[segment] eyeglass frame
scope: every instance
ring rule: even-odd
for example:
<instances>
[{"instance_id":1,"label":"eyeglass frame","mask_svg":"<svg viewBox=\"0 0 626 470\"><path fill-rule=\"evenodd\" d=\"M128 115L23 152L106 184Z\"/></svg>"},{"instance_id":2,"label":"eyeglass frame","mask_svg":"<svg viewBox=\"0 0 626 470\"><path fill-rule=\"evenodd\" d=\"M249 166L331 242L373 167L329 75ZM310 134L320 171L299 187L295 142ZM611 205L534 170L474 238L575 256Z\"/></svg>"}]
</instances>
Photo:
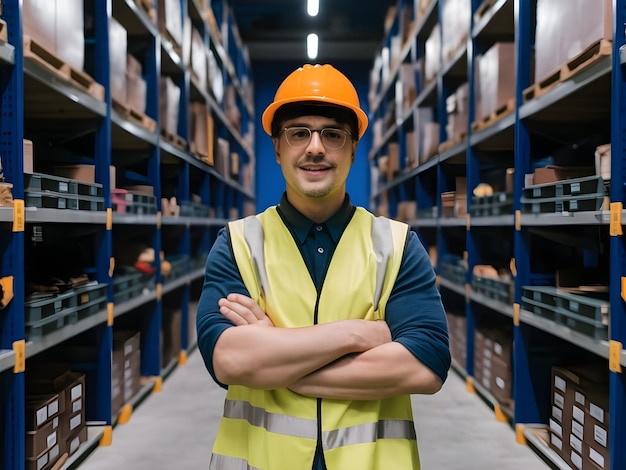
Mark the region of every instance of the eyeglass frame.
<instances>
[{"instance_id":1,"label":"eyeglass frame","mask_svg":"<svg viewBox=\"0 0 626 470\"><path fill-rule=\"evenodd\" d=\"M295 148L299 148L307 146L311 141L312 137L315 132L319 133L322 144L326 147L335 150L341 149L345 147L348 137L352 138L352 134L347 130L335 127L325 127L321 129L312 129L306 126L293 126L291 127L286 127L282 129L279 135L284 133L285 135L286 141L290 147ZM286 132L294 129L300 129L309 131L309 138L307 142L300 145L295 145L290 142L287 136ZM325 131L331 131L338 132L344 134L344 140L341 145L337 147L333 147L328 145L324 143L323 136Z\"/></svg>"}]
</instances>

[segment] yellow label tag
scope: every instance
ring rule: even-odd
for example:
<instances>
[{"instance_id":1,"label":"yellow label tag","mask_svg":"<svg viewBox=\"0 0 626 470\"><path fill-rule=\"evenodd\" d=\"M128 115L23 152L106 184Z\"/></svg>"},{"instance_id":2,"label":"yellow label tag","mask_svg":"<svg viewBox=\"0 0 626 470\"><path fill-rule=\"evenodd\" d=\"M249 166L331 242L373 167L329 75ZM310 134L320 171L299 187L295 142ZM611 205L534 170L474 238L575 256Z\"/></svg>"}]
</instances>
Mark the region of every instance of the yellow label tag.
<instances>
[{"instance_id":1,"label":"yellow label tag","mask_svg":"<svg viewBox=\"0 0 626 470\"><path fill-rule=\"evenodd\" d=\"M163 287L161 283L157 283L159 284L156 284L156 300L159 301L162 299L162 287Z\"/></svg>"},{"instance_id":2,"label":"yellow label tag","mask_svg":"<svg viewBox=\"0 0 626 470\"><path fill-rule=\"evenodd\" d=\"M520 304L514 302L513 307L513 320L514 326L519 326L520 324L520 313L521 307L520 309Z\"/></svg>"},{"instance_id":3,"label":"yellow label tag","mask_svg":"<svg viewBox=\"0 0 626 470\"><path fill-rule=\"evenodd\" d=\"M609 360L609 367L610 371L618 373L622 372L621 360L622 350L622 343L617 341L612 340L610 341Z\"/></svg>"},{"instance_id":4,"label":"yellow label tag","mask_svg":"<svg viewBox=\"0 0 626 470\"><path fill-rule=\"evenodd\" d=\"M103 430L103 433L100 439L99 444L99 445L103 447L107 447L112 445L112 426L105 426Z\"/></svg>"},{"instance_id":5,"label":"yellow label tag","mask_svg":"<svg viewBox=\"0 0 626 470\"><path fill-rule=\"evenodd\" d=\"M516 277L517 275L516 265L516 261L515 258L511 258L510 265L510 270L512 275Z\"/></svg>"},{"instance_id":6,"label":"yellow label tag","mask_svg":"<svg viewBox=\"0 0 626 470\"><path fill-rule=\"evenodd\" d=\"M474 394L475 394L475 391L473 379L472 377L467 377L466 382L466 388L469 393Z\"/></svg>"},{"instance_id":7,"label":"yellow label tag","mask_svg":"<svg viewBox=\"0 0 626 470\"><path fill-rule=\"evenodd\" d=\"M622 277L621 280L621 296L624 301L626 301L626 277Z\"/></svg>"},{"instance_id":8,"label":"yellow label tag","mask_svg":"<svg viewBox=\"0 0 626 470\"><path fill-rule=\"evenodd\" d=\"M612 202L610 205L610 236L619 236L623 235L622 218L623 202Z\"/></svg>"},{"instance_id":9,"label":"yellow label tag","mask_svg":"<svg viewBox=\"0 0 626 470\"><path fill-rule=\"evenodd\" d=\"M15 354L14 373L21 373L25 371L25 361L26 357L25 344L26 346L25 340L21 340L13 343L13 350Z\"/></svg>"},{"instance_id":10,"label":"yellow label tag","mask_svg":"<svg viewBox=\"0 0 626 470\"><path fill-rule=\"evenodd\" d=\"M116 258L112 257L110 259L110 264L108 273L109 277L113 277L114 273L115 265L115 259Z\"/></svg>"},{"instance_id":11,"label":"yellow label tag","mask_svg":"<svg viewBox=\"0 0 626 470\"><path fill-rule=\"evenodd\" d=\"M515 230L517 231L521 231L521 212L520 210L516 210L515 213Z\"/></svg>"},{"instance_id":12,"label":"yellow label tag","mask_svg":"<svg viewBox=\"0 0 626 470\"><path fill-rule=\"evenodd\" d=\"M82 295L81 293L80 300L81 304L84 304L89 302L90 298L89 293L83 293Z\"/></svg>"},{"instance_id":13,"label":"yellow label tag","mask_svg":"<svg viewBox=\"0 0 626 470\"><path fill-rule=\"evenodd\" d=\"M501 422L507 422L508 420L500 405L496 403L495 405L494 403L494 411L496 419L496 421Z\"/></svg>"},{"instance_id":14,"label":"yellow label tag","mask_svg":"<svg viewBox=\"0 0 626 470\"><path fill-rule=\"evenodd\" d=\"M516 424L515 430L516 432L516 442L521 445L526 445L525 428L524 424Z\"/></svg>"},{"instance_id":15,"label":"yellow label tag","mask_svg":"<svg viewBox=\"0 0 626 470\"><path fill-rule=\"evenodd\" d=\"M114 303L110 301L107 305L107 325L109 326L113 326L114 320Z\"/></svg>"},{"instance_id":16,"label":"yellow label tag","mask_svg":"<svg viewBox=\"0 0 626 470\"><path fill-rule=\"evenodd\" d=\"M469 303L471 298L471 284L467 283L465 285L465 297L466 303Z\"/></svg>"},{"instance_id":17,"label":"yellow label tag","mask_svg":"<svg viewBox=\"0 0 626 470\"><path fill-rule=\"evenodd\" d=\"M470 213L466 214L466 230L469 231L471 226L470 219Z\"/></svg>"},{"instance_id":18,"label":"yellow label tag","mask_svg":"<svg viewBox=\"0 0 626 470\"><path fill-rule=\"evenodd\" d=\"M106 230L112 230L112 208L107 208L106 213Z\"/></svg>"},{"instance_id":19,"label":"yellow label tag","mask_svg":"<svg viewBox=\"0 0 626 470\"><path fill-rule=\"evenodd\" d=\"M23 232L25 228L25 212L24 214L25 205L23 200L16 199L14 200L13 211L14 212L13 219L13 229L12 227L13 232Z\"/></svg>"},{"instance_id":20,"label":"yellow label tag","mask_svg":"<svg viewBox=\"0 0 626 470\"><path fill-rule=\"evenodd\" d=\"M156 225L157 229L159 229L161 228L162 218L162 212L160 211L158 211L156 215Z\"/></svg>"}]
</instances>

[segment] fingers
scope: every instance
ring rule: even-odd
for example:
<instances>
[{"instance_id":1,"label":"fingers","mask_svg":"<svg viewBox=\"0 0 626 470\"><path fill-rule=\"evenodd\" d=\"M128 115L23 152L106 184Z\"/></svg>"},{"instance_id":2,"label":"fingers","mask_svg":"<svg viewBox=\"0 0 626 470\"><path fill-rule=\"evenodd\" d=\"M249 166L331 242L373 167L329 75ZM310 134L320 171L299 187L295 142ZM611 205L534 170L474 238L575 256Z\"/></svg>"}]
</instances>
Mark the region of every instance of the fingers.
<instances>
[{"instance_id":1,"label":"fingers","mask_svg":"<svg viewBox=\"0 0 626 470\"><path fill-rule=\"evenodd\" d=\"M230 294L226 297L219 300L218 304L220 308L220 313L233 322L236 326L251 324L265 320L265 314L254 300L246 296L238 294Z\"/></svg>"}]
</instances>

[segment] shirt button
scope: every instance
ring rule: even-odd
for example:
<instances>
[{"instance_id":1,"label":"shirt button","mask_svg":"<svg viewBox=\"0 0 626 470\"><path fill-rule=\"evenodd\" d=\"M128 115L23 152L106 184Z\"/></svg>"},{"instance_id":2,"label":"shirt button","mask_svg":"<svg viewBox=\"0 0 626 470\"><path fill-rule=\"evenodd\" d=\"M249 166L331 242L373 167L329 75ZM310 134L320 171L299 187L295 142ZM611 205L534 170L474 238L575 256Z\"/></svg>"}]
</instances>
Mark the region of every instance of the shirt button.
<instances>
[{"instance_id":1,"label":"shirt button","mask_svg":"<svg viewBox=\"0 0 626 470\"><path fill-rule=\"evenodd\" d=\"M319 226L316 226L316 230L319 232L323 230L323 227L321 225L317 225Z\"/></svg>"},{"instance_id":2,"label":"shirt button","mask_svg":"<svg viewBox=\"0 0 626 470\"><path fill-rule=\"evenodd\" d=\"M319 252L317 253L323 254L324 252L324 248L320 247L318 247L317 251Z\"/></svg>"}]
</instances>

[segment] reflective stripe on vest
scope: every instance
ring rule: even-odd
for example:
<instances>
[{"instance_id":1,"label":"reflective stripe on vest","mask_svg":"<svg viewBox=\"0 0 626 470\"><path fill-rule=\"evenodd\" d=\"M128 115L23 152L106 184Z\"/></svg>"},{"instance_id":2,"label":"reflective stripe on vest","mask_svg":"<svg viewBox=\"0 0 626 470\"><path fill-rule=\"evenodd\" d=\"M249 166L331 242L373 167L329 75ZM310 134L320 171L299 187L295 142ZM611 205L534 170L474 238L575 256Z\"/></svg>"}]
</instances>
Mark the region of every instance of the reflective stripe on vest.
<instances>
[{"instance_id":1,"label":"reflective stripe on vest","mask_svg":"<svg viewBox=\"0 0 626 470\"><path fill-rule=\"evenodd\" d=\"M377 258L376 281L373 306L377 311L382 294L386 271L389 260L393 253L393 237L389 219L382 217L373 217L372 222L372 240L373 248ZM261 287L262 293L269 294L269 283L265 265L264 250L264 233L261 221L255 216L249 216L244 219L244 237L250 251L251 258L255 267L257 278Z\"/></svg>"},{"instance_id":2,"label":"reflective stripe on vest","mask_svg":"<svg viewBox=\"0 0 626 470\"><path fill-rule=\"evenodd\" d=\"M224 410L224 417L235 419L244 419L254 426L260 427L270 432L297 437L312 439L317 439L317 421L272 413L258 407L253 406L248 402L236 400L226 400ZM401 439L416 440L416 436L413 422L408 420L381 420L377 422L366 423L330 431L322 432L322 443L324 450L328 450L348 445L376 442L379 439Z\"/></svg>"},{"instance_id":3,"label":"reflective stripe on vest","mask_svg":"<svg viewBox=\"0 0 626 470\"><path fill-rule=\"evenodd\" d=\"M210 470L263 470L256 467L250 466L246 460L233 457L216 454L212 454L209 467Z\"/></svg>"}]
</instances>

